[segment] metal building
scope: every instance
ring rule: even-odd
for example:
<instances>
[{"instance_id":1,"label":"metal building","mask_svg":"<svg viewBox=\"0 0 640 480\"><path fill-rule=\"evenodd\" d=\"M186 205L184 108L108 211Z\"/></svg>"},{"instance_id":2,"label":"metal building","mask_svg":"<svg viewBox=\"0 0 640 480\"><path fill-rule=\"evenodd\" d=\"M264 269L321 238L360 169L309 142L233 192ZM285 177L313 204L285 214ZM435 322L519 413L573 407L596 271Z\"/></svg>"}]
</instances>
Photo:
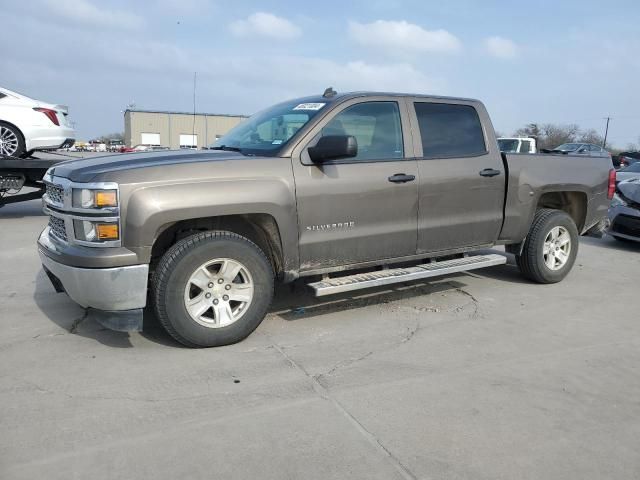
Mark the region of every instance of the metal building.
<instances>
[{"instance_id":1,"label":"metal building","mask_svg":"<svg viewBox=\"0 0 640 480\"><path fill-rule=\"evenodd\" d=\"M244 119L247 116L220 114L197 113L162 111L129 109L124 112L125 129L124 134L125 145L132 146L140 144L165 146L172 149L202 147L210 145Z\"/></svg>"}]
</instances>

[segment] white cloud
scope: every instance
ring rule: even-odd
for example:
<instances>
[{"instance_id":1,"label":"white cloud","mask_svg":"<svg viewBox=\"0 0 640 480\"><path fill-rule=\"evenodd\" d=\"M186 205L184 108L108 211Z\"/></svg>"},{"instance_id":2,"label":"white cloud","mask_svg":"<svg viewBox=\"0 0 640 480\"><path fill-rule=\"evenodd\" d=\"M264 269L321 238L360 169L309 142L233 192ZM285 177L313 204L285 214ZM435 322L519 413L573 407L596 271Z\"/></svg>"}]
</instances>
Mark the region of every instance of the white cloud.
<instances>
[{"instance_id":1,"label":"white cloud","mask_svg":"<svg viewBox=\"0 0 640 480\"><path fill-rule=\"evenodd\" d=\"M157 8L159 9L159 13L166 14L167 12L176 13L183 15L187 14L190 15L197 14L202 15L209 12L213 4L208 0L157 0Z\"/></svg>"},{"instance_id":2,"label":"white cloud","mask_svg":"<svg viewBox=\"0 0 640 480\"><path fill-rule=\"evenodd\" d=\"M517 56L519 48L514 42L509 39L497 36L486 38L485 43L486 51L492 56L503 59L509 59L514 58Z\"/></svg>"},{"instance_id":3,"label":"white cloud","mask_svg":"<svg viewBox=\"0 0 640 480\"><path fill-rule=\"evenodd\" d=\"M349 35L359 44L370 47L380 47L388 49L399 49L403 51L452 53L459 51L462 45L457 37L443 29L433 30L426 30L418 25L403 21L394 21L378 20L372 23L366 24L355 22L349 22Z\"/></svg>"},{"instance_id":4,"label":"white cloud","mask_svg":"<svg viewBox=\"0 0 640 480\"><path fill-rule=\"evenodd\" d=\"M246 20L238 20L231 23L229 28L233 34L239 37L256 36L263 36L281 39L288 39L300 36L301 29L286 19L269 13L262 12L258 12L250 15Z\"/></svg>"},{"instance_id":5,"label":"white cloud","mask_svg":"<svg viewBox=\"0 0 640 480\"><path fill-rule=\"evenodd\" d=\"M141 27L144 23L144 18L126 11L116 10L108 10L102 6L98 7L87 0L45 0L45 3L52 13L74 23L97 25L101 27L111 27L127 29L132 29Z\"/></svg>"}]
</instances>

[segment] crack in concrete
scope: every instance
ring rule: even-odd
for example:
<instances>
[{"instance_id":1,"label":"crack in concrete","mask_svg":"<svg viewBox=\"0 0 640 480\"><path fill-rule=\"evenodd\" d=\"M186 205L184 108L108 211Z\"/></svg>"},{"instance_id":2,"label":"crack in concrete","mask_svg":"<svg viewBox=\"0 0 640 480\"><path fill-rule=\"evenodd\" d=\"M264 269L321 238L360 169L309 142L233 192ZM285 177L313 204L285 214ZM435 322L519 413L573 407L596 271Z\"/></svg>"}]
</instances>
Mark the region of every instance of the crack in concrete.
<instances>
[{"instance_id":1,"label":"crack in concrete","mask_svg":"<svg viewBox=\"0 0 640 480\"><path fill-rule=\"evenodd\" d=\"M69 334L73 334L77 333L78 328L82 322L87 319L88 315L88 309L85 309L85 310L82 316L74 320L72 324L69 329Z\"/></svg>"},{"instance_id":2,"label":"crack in concrete","mask_svg":"<svg viewBox=\"0 0 640 480\"><path fill-rule=\"evenodd\" d=\"M391 451L387 449L377 437L371 432L352 414L336 399L332 396L327 387L323 385L319 379L315 376L310 375L303 366L294 360L277 344L273 341L272 346L291 366L299 371L307 377L312 384L314 391L323 399L329 401L376 450L380 454L388 461L405 480L417 480L417 476L412 473Z\"/></svg>"},{"instance_id":3,"label":"crack in concrete","mask_svg":"<svg viewBox=\"0 0 640 480\"><path fill-rule=\"evenodd\" d=\"M479 315L479 301L474 295L460 287L458 287L454 290L466 296L471 299L471 302L456 308L455 311L458 312L462 311L465 307L469 305L473 305L473 311L470 318L477 319Z\"/></svg>"},{"instance_id":4,"label":"crack in concrete","mask_svg":"<svg viewBox=\"0 0 640 480\"><path fill-rule=\"evenodd\" d=\"M339 362L327 372L316 376L316 377L327 376L331 375L336 371L342 368L347 367L355 363L365 359L372 355L375 351L370 351L365 354L359 357L346 360Z\"/></svg>"},{"instance_id":5,"label":"crack in concrete","mask_svg":"<svg viewBox=\"0 0 640 480\"><path fill-rule=\"evenodd\" d=\"M411 329L407 328L408 332L408 334L402 339L400 343L406 343L412 340L414 336L418 333L421 328L421 325L419 321L417 321L413 329Z\"/></svg>"}]
</instances>

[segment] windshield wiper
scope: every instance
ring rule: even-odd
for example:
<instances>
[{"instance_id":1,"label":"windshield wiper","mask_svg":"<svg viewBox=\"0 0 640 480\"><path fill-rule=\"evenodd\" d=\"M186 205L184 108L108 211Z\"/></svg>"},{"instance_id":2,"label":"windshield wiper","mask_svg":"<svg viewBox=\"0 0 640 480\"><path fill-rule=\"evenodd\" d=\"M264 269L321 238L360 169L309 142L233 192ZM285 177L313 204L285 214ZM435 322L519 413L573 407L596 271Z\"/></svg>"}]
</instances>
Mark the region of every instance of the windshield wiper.
<instances>
[{"instance_id":1,"label":"windshield wiper","mask_svg":"<svg viewBox=\"0 0 640 480\"><path fill-rule=\"evenodd\" d=\"M211 150L217 150L232 151L242 153L242 149L241 148L223 145L218 146L210 147Z\"/></svg>"}]
</instances>

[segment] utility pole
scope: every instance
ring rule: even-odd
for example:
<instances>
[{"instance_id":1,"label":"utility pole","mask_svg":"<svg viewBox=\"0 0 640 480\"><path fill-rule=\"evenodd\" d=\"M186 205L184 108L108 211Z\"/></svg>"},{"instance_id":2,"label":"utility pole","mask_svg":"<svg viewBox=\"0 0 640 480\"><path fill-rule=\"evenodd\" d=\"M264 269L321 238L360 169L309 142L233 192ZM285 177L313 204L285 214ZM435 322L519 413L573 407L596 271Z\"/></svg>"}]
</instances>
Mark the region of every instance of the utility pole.
<instances>
[{"instance_id":1,"label":"utility pole","mask_svg":"<svg viewBox=\"0 0 640 480\"><path fill-rule=\"evenodd\" d=\"M606 117L606 126L604 138L602 147L605 148L606 148L606 144L608 132L610 117Z\"/></svg>"}]
</instances>

